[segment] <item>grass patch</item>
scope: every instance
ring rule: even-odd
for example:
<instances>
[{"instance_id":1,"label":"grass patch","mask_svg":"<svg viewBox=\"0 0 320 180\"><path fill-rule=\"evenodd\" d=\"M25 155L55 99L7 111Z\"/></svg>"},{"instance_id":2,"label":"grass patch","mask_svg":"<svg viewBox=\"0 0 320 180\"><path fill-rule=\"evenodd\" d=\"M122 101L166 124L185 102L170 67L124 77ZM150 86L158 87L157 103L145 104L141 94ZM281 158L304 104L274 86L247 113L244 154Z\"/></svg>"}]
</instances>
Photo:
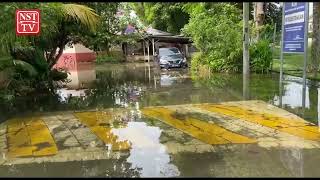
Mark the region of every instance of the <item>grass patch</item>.
<instances>
[{"instance_id":1,"label":"grass patch","mask_svg":"<svg viewBox=\"0 0 320 180\"><path fill-rule=\"evenodd\" d=\"M304 55L302 54L284 54L283 59L284 61L283 66L283 70L284 74L286 74L301 77L303 76L304 59ZM275 47L273 55L273 65L272 70L278 72L280 72L280 64L281 66L280 57L280 47L278 46L279 47ZM311 43L308 43L309 47L308 48L308 55L307 64L308 66L311 62ZM307 73L307 78L309 79L316 80L320 80L320 73L318 73L317 78L313 78L313 73Z\"/></svg>"}]
</instances>

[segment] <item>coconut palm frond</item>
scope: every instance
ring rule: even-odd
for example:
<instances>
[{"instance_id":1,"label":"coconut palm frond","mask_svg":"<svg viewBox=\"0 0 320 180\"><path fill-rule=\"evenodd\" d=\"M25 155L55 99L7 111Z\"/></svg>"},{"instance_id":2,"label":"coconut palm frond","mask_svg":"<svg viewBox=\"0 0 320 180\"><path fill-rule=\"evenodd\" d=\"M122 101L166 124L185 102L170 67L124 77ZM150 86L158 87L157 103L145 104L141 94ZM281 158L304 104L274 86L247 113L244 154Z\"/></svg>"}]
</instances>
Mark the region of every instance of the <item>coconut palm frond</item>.
<instances>
[{"instance_id":1,"label":"coconut palm frond","mask_svg":"<svg viewBox=\"0 0 320 180\"><path fill-rule=\"evenodd\" d=\"M34 77L38 75L38 73L36 69L30 64L24 61L18 60L13 60L15 66L21 68L23 70L28 72L29 76Z\"/></svg>"},{"instance_id":2,"label":"coconut palm frond","mask_svg":"<svg viewBox=\"0 0 320 180\"><path fill-rule=\"evenodd\" d=\"M6 56L4 57L0 57L0 71L8 67L11 67L13 65L13 61L11 57L10 56Z\"/></svg>"},{"instance_id":3,"label":"coconut palm frond","mask_svg":"<svg viewBox=\"0 0 320 180\"><path fill-rule=\"evenodd\" d=\"M5 32L0 35L0 52L5 53L9 53L16 44L27 44L28 42L28 41L27 37L23 36L16 36L15 32L9 31Z\"/></svg>"},{"instance_id":4,"label":"coconut palm frond","mask_svg":"<svg viewBox=\"0 0 320 180\"><path fill-rule=\"evenodd\" d=\"M66 15L68 19L69 17L73 18L78 21L83 25L92 31L95 31L98 23L99 23L99 16L95 13L93 9L83 5L75 4L63 4L62 6L62 10L65 15Z\"/></svg>"}]
</instances>

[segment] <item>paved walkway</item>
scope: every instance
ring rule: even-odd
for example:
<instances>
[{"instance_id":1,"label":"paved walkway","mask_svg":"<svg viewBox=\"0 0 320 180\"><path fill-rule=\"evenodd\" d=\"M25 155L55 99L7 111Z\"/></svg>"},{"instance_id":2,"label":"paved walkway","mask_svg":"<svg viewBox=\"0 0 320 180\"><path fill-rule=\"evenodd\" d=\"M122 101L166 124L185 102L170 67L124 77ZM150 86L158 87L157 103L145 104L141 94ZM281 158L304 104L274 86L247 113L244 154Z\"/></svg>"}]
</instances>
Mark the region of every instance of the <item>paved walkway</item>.
<instances>
[{"instance_id":1,"label":"paved walkway","mask_svg":"<svg viewBox=\"0 0 320 180\"><path fill-rule=\"evenodd\" d=\"M2 155L0 159L0 165L22 164L29 163L77 161L108 159L118 159L122 156L130 154L134 146L149 148L159 141L167 154L176 154L180 152L190 152L195 153L214 152L216 148L236 148L247 145L256 145L267 149L278 148L298 148L309 149L320 148L320 138L319 127L304 120L286 111L261 101L242 101L238 102L229 102L217 104L192 104L144 108L133 112L125 109L107 109L103 111L75 112L67 112L56 114L11 119L4 123L0 124L0 151ZM152 132L159 132L161 137L153 138ZM149 127L148 131L142 127Z\"/></svg>"}]
</instances>

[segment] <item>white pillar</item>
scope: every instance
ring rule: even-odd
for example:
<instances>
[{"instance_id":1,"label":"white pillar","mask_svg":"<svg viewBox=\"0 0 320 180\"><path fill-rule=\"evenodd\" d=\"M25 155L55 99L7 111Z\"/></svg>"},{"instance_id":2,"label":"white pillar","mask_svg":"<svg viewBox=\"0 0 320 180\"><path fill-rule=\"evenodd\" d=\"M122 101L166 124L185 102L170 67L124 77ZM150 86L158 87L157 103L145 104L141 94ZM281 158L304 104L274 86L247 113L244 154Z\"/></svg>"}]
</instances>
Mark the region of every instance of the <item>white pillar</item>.
<instances>
[{"instance_id":1,"label":"white pillar","mask_svg":"<svg viewBox=\"0 0 320 180\"><path fill-rule=\"evenodd\" d=\"M153 57L155 54L155 45L154 38L152 38L152 42L153 52Z\"/></svg>"},{"instance_id":2,"label":"white pillar","mask_svg":"<svg viewBox=\"0 0 320 180\"><path fill-rule=\"evenodd\" d=\"M249 22L248 24L249 18L249 3L247 2L243 2L243 17L244 21L243 30L244 39L243 44L243 75L249 74Z\"/></svg>"},{"instance_id":3,"label":"white pillar","mask_svg":"<svg viewBox=\"0 0 320 180\"><path fill-rule=\"evenodd\" d=\"M243 2L243 18L244 22L243 29L243 34L244 38L243 45L243 98L246 100L250 99L249 98L249 85L250 81L249 76L250 72L249 67L249 22L248 24L249 18L249 3L247 2Z\"/></svg>"},{"instance_id":4,"label":"white pillar","mask_svg":"<svg viewBox=\"0 0 320 180\"><path fill-rule=\"evenodd\" d=\"M151 80L151 68L149 62L148 65L148 74L149 84L150 86Z\"/></svg>"},{"instance_id":5,"label":"white pillar","mask_svg":"<svg viewBox=\"0 0 320 180\"><path fill-rule=\"evenodd\" d=\"M188 44L185 44L185 54L186 58L190 56L189 55Z\"/></svg>"},{"instance_id":6,"label":"white pillar","mask_svg":"<svg viewBox=\"0 0 320 180\"><path fill-rule=\"evenodd\" d=\"M145 55L145 41L143 39L143 50L144 60L144 62L146 58Z\"/></svg>"},{"instance_id":7,"label":"white pillar","mask_svg":"<svg viewBox=\"0 0 320 180\"><path fill-rule=\"evenodd\" d=\"M147 46L148 60L148 64L150 62L150 58L149 47L149 39L147 42Z\"/></svg>"}]
</instances>

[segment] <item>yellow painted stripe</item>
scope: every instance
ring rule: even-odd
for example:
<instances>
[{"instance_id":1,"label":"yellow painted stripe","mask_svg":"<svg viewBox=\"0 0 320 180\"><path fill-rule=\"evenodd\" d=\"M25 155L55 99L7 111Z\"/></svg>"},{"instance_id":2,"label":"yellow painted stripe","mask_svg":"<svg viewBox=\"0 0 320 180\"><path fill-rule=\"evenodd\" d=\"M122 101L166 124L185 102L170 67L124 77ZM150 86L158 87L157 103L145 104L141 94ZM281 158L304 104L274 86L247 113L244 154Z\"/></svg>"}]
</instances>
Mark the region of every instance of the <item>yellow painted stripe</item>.
<instances>
[{"instance_id":1,"label":"yellow painted stripe","mask_svg":"<svg viewBox=\"0 0 320 180\"><path fill-rule=\"evenodd\" d=\"M258 112L233 105L213 104L209 105L194 105L197 107L213 112L237 118L254 123L258 124L284 132L306 139L311 140L320 140L320 134L317 126L311 125L306 121L301 121L301 119L297 119L287 118L273 114Z\"/></svg>"},{"instance_id":2,"label":"yellow painted stripe","mask_svg":"<svg viewBox=\"0 0 320 180\"><path fill-rule=\"evenodd\" d=\"M180 118L175 115L175 111L162 107L155 108L146 108L142 109L143 114L151 118L157 119L171 126L180 130L189 135L206 143L214 145L215 144L243 143L255 143L256 140L234 133L219 126L215 124L208 123L204 121L197 119L188 117Z\"/></svg>"},{"instance_id":3,"label":"yellow painted stripe","mask_svg":"<svg viewBox=\"0 0 320 180\"><path fill-rule=\"evenodd\" d=\"M58 150L54 140L49 130L43 120L36 118L32 119L28 119L25 121L28 132L31 140L31 144L33 148L33 156L45 156L57 154Z\"/></svg>"},{"instance_id":4,"label":"yellow painted stripe","mask_svg":"<svg viewBox=\"0 0 320 180\"><path fill-rule=\"evenodd\" d=\"M131 145L130 144L127 140L123 141L118 141L118 137L111 132L112 128L109 126L113 123L113 119L110 113L100 112L81 112L77 113L73 113L80 121L82 123L85 125L97 136L106 144L111 144L112 146L112 150L125 150L130 149Z\"/></svg>"},{"instance_id":5,"label":"yellow painted stripe","mask_svg":"<svg viewBox=\"0 0 320 180\"><path fill-rule=\"evenodd\" d=\"M16 126L14 122L9 122L8 125L7 139L8 147L8 157L25 157L32 156L32 148L30 138L26 128L23 127L24 125L21 127L21 123L17 123Z\"/></svg>"},{"instance_id":6,"label":"yellow painted stripe","mask_svg":"<svg viewBox=\"0 0 320 180\"><path fill-rule=\"evenodd\" d=\"M58 150L53 138L52 137L49 130L43 121L39 118L17 118L8 121L8 131L7 135L8 143L8 157L28 157L35 156L33 157L42 156L46 156L53 155L57 154Z\"/></svg>"}]
</instances>

